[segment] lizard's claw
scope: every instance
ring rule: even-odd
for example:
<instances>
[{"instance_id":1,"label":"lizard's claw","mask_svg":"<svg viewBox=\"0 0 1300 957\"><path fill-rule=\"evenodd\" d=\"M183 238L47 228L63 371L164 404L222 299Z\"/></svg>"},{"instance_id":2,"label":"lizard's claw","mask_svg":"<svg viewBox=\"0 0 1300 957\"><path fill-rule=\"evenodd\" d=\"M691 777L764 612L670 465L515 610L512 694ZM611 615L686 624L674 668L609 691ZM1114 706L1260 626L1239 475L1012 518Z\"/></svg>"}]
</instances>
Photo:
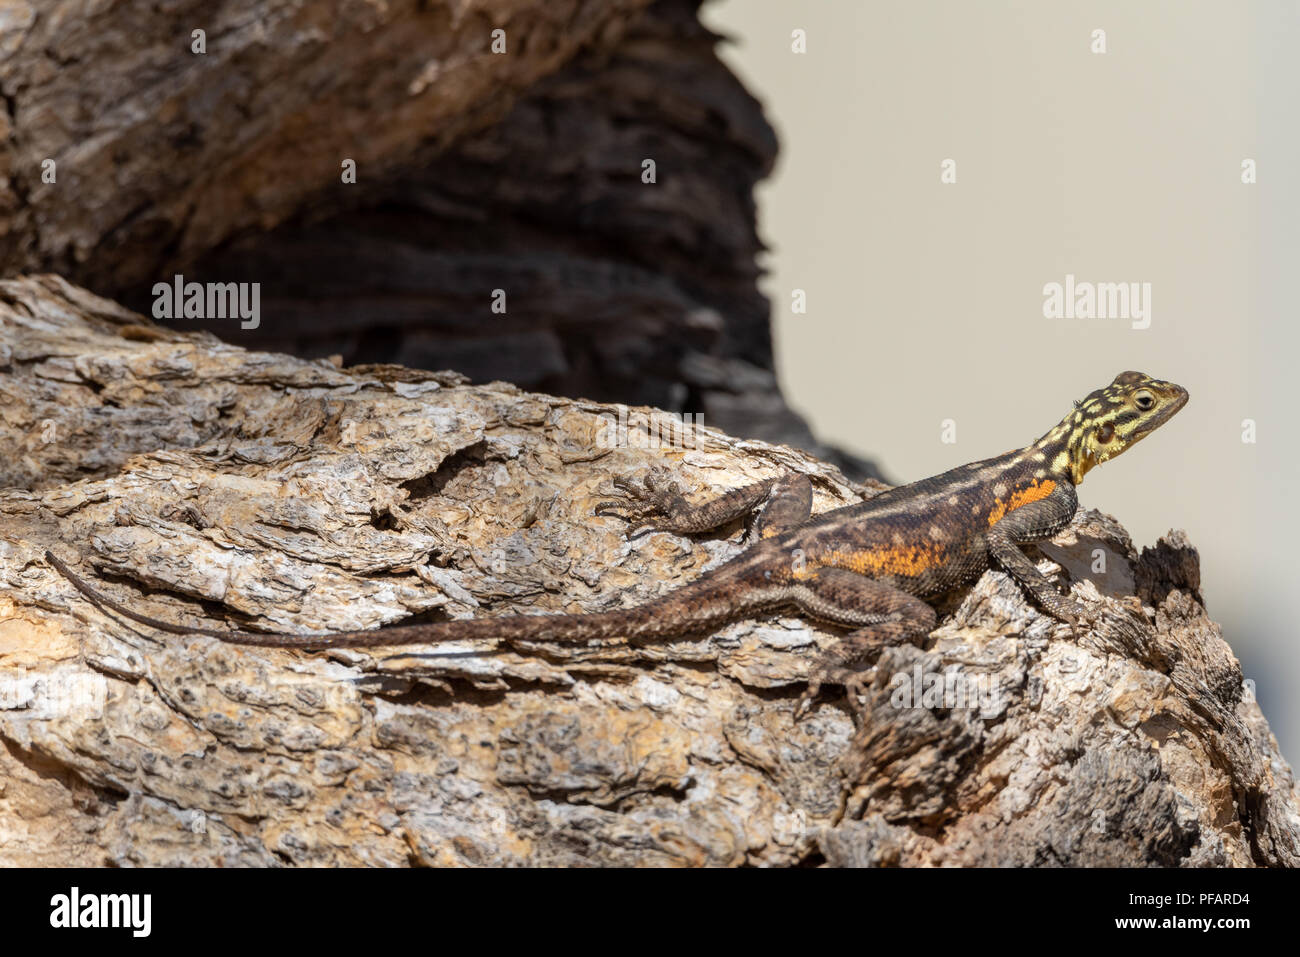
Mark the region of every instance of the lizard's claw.
<instances>
[{"instance_id":1,"label":"lizard's claw","mask_svg":"<svg viewBox=\"0 0 1300 957\"><path fill-rule=\"evenodd\" d=\"M680 485L674 481L670 481L666 470L655 469L639 480L623 477L613 480L612 484L621 496L617 499L599 503L593 512L599 516L609 515L630 522L625 536L632 538L648 531L673 531L672 517L685 506Z\"/></svg>"},{"instance_id":2,"label":"lizard's claw","mask_svg":"<svg viewBox=\"0 0 1300 957\"><path fill-rule=\"evenodd\" d=\"M1080 605L1075 603L1068 614L1067 622L1073 635L1076 639L1081 638L1086 632L1090 623L1087 609Z\"/></svg>"},{"instance_id":3,"label":"lizard's claw","mask_svg":"<svg viewBox=\"0 0 1300 957\"><path fill-rule=\"evenodd\" d=\"M1122 646L1133 652L1146 646L1147 637L1138 621L1130 614L1112 611L1105 600L1093 606L1086 606L1078 602L1067 602L1065 622L1069 625L1076 640L1098 635L1116 640Z\"/></svg>"},{"instance_id":4,"label":"lizard's claw","mask_svg":"<svg viewBox=\"0 0 1300 957\"><path fill-rule=\"evenodd\" d=\"M875 667L865 671L856 672L844 682L846 695L855 702L866 697L868 688L875 674Z\"/></svg>"},{"instance_id":5,"label":"lizard's claw","mask_svg":"<svg viewBox=\"0 0 1300 957\"><path fill-rule=\"evenodd\" d=\"M820 692L821 682L818 678L811 678L807 687L796 704L793 716L795 723L799 722L810 713L813 704Z\"/></svg>"},{"instance_id":6,"label":"lizard's claw","mask_svg":"<svg viewBox=\"0 0 1300 957\"><path fill-rule=\"evenodd\" d=\"M1093 620L1093 616L1091 610L1081 603L1070 598L1063 598L1054 603L1047 609L1052 617L1068 626L1076 639L1081 638L1087 631Z\"/></svg>"},{"instance_id":7,"label":"lizard's claw","mask_svg":"<svg viewBox=\"0 0 1300 957\"><path fill-rule=\"evenodd\" d=\"M810 677L807 687L796 704L794 712L794 721L799 722L809 713L824 684L837 684L843 686L856 723L860 720L856 703L865 696L875 674L875 667L863 671L841 668L825 668Z\"/></svg>"}]
</instances>

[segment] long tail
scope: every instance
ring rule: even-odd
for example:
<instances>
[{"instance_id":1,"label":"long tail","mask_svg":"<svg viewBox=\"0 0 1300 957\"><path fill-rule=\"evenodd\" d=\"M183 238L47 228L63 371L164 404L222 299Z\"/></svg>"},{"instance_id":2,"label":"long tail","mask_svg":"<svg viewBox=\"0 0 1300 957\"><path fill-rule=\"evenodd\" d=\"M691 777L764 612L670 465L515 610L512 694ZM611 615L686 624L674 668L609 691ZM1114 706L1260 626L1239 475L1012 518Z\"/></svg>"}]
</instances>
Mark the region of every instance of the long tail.
<instances>
[{"instance_id":1,"label":"long tail","mask_svg":"<svg viewBox=\"0 0 1300 957\"><path fill-rule=\"evenodd\" d=\"M309 649L385 646L490 638L506 641L581 642L595 639L677 637L698 633L736 619L753 610L737 599L737 576L715 574L682 587L662 597L632 608L580 615L516 615L426 623L329 634L293 634L228 631L181 625L144 615L98 591L48 550L44 557L94 605L135 622L173 634L210 636L232 644Z\"/></svg>"}]
</instances>

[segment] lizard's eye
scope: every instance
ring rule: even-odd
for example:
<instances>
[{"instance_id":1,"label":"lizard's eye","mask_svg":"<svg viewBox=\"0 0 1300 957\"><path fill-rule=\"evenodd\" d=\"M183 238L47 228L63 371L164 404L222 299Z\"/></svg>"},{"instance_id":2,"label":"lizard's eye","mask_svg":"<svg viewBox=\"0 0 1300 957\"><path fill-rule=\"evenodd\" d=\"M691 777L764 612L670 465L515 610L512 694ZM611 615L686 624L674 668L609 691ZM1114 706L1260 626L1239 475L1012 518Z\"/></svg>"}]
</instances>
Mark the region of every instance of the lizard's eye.
<instances>
[{"instance_id":1,"label":"lizard's eye","mask_svg":"<svg viewBox=\"0 0 1300 957\"><path fill-rule=\"evenodd\" d=\"M1113 423L1105 423L1099 430L1097 434L1097 439L1102 443L1108 443L1113 439L1115 430Z\"/></svg>"},{"instance_id":2,"label":"lizard's eye","mask_svg":"<svg viewBox=\"0 0 1300 957\"><path fill-rule=\"evenodd\" d=\"M1156 399L1152 393L1145 391L1139 391L1135 397L1135 404L1140 411L1148 411L1154 407Z\"/></svg>"}]
</instances>

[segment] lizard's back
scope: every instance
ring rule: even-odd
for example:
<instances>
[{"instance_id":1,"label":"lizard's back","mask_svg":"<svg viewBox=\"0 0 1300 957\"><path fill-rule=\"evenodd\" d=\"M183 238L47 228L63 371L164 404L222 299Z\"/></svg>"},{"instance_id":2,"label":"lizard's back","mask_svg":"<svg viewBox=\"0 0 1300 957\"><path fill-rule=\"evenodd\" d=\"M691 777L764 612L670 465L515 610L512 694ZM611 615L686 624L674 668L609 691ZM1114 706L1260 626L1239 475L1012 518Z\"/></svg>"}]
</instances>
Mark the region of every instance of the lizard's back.
<instances>
[{"instance_id":1,"label":"lizard's back","mask_svg":"<svg viewBox=\"0 0 1300 957\"><path fill-rule=\"evenodd\" d=\"M886 491L864 502L820 514L793 529L766 540L772 551L788 552L802 568L840 567L889 583L913 595L927 597L971 580L989 566L985 534L1006 513L1051 494L1059 484L1048 476L1044 461L1032 448L1008 452Z\"/></svg>"}]
</instances>

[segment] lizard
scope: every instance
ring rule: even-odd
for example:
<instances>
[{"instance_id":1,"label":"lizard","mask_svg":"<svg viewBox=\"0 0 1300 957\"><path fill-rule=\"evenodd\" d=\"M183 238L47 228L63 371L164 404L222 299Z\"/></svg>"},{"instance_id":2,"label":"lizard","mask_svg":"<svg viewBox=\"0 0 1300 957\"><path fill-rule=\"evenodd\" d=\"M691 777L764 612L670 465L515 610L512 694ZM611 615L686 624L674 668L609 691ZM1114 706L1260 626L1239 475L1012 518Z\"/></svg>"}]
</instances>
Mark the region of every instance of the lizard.
<instances>
[{"instance_id":1,"label":"lizard","mask_svg":"<svg viewBox=\"0 0 1300 957\"><path fill-rule=\"evenodd\" d=\"M847 634L818 661L795 712L802 715L826 683L861 693L868 663L889 643L924 640L937 625L936 611L926 600L973 581L990 566L1001 567L1053 618L1077 631L1088 609L1060 593L1020 546L1050 539L1070 523L1078 508L1077 487L1092 468L1124 452L1171 418L1189 401L1186 388L1129 370L1078 402L1058 424L1028 446L881 492L864 501L812 515L812 485L807 475L789 473L741 487L699 504L689 503L678 484L658 470L641 479L615 479L616 498L598 504L594 513L629 521L628 537L651 531L701 535L749 515L748 549L666 595L630 608L583 614L510 615L393 626L328 634L233 632L181 625L143 615L92 587L49 551L45 558L94 604L141 624L174 634L211 636L233 644L318 650L497 638L506 645L621 639L636 642L706 633L727 622L792 608L803 616L847 630Z\"/></svg>"}]
</instances>

